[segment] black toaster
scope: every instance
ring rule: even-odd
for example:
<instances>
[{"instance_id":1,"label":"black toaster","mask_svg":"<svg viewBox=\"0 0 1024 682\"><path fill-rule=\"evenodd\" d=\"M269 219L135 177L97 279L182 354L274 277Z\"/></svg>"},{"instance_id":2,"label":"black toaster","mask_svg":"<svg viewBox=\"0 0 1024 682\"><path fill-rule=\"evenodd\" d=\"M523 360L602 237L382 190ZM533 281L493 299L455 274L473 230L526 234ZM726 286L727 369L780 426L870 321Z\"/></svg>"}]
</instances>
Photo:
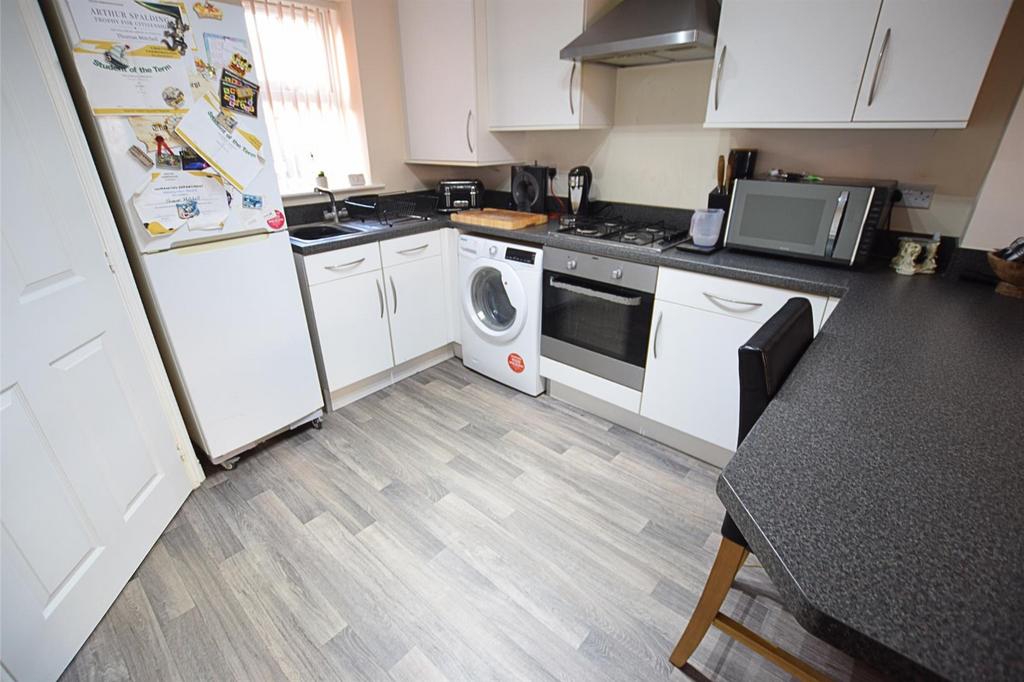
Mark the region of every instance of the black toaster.
<instances>
[{"instance_id":1,"label":"black toaster","mask_svg":"<svg viewBox=\"0 0 1024 682\"><path fill-rule=\"evenodd\" d=\"M438 202L437 211L448 213L468 209L482 208L484 186L480 180L441 180L437 187Z\"/></svg>"}]
</instances>

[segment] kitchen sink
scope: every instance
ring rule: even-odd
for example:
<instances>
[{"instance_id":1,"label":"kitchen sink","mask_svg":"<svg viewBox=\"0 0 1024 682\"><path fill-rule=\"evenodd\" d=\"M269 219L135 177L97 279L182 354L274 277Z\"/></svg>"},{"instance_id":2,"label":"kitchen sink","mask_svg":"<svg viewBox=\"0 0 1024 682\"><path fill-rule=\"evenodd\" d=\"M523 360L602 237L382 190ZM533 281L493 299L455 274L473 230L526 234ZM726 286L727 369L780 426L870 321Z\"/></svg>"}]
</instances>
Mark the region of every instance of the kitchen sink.
<instances>
[{"instance_id":1,"label":"kitchen sink","mask_svg":"<svg viewBox=\"0 0 1024 682\"><path fill-rule=\"evenodd\" d=\"M289 229L291 240L306 244L320 241L337 239L346 236L365 232L368 230L353 226L331 223L317 223Z\"/></svg>"}]
</instances>

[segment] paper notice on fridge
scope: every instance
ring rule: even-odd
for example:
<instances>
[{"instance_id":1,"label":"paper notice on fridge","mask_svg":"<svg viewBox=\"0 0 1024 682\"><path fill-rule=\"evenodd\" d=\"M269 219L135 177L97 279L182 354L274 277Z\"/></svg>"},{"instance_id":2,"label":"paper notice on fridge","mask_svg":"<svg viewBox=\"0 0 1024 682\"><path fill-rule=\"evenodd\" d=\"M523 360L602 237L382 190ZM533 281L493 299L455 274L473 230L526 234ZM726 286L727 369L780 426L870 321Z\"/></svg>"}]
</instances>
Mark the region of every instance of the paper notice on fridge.
<instances>
[{"instance_id":1,"label":"paper notice on fridge","mask_svg":"<svg viewBox=\"0 0 1024 682\"><path fill-rule=\"evenodd\" d=\"M68 4L80 37L87 40L111 42L137 48L145 46L164 46L169 50L174 47L173 41L164 33L176 25L188 25L184 3L168 2L155 2L139 0L75 0ZM190 40L193 49L197 46Z\"/></svg>"},{"instance_id":2,"label":"paper notice on fridge","mask_svg":"<svg viewBox=\"0 0 1024 682\"><path fill-rule=\"evenodd\" d=\"M75 62L84 84L93 113L97 115L168 114L183 114L187 107L186 95L190 88L185 61L178 56L154 56L159 52L145 48L125 52L118 46L95 41L83 41L74 51Z\"/></svg>"},{"instance_id":3,"label":"paper notice on fridge","mask_svg":"<svg viewBox=\"0 0 1024 682\"><path fill-rule=\"evenodd\" d=\"M229 211L227 197L222 179L215 175L197 171L158 171L150 173L150 182L139 192L132 197L133 205L146 230L153 236L167 235L185 226L190 230L222 230Z\"/></svg>"},{"instance_id":4,"label":"paper notice on fridge","mask_svg":"<svg viewBox=\"0 0 1024 682\"><path fill-rule=\"evenodd\" d=\"M186 116L178 124L174 132L227 180L241 191L261 172L264 163L259 153L263 141L239 127L238 122L230 112L224 112L208 98L197 100Z\"/></svg>"}]
</instances>

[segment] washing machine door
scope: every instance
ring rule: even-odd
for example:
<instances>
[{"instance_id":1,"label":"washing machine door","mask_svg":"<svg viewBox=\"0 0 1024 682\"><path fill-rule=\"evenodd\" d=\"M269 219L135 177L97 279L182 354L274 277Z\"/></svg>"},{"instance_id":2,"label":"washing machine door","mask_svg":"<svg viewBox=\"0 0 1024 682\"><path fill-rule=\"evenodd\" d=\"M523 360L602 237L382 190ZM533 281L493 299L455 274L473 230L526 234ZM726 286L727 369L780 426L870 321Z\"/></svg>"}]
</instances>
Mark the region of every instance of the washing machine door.
<instances>
[{"instance_id":1,"label":"washing machine door","mask_svg":"<svg viewBox=\"0 0 1024 682\"><path fill-rule=\"evenodd\" d=\"M507 342L516 338L522 329L528 313L527 302L523 285L514 269L507 264L500 261L481 259L468 271L462 283L463 310L471 325L478 334L494 342Z\"/></svg>"}]
</instances>

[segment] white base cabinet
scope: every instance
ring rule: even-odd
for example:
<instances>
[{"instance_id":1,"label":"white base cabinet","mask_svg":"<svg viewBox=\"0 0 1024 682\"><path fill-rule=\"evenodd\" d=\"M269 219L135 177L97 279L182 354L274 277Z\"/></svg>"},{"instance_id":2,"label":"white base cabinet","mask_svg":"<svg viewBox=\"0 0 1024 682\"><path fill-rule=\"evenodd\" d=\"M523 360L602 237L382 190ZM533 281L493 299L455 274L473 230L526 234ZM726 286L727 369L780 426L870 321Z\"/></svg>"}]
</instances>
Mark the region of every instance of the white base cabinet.
<instances>
[{"instance_id":1,"label":"white base cabinet","mask_svg":"<svg viewBox=\"0 0 1024 682\"><path fill-rule=\"evenodd\" d=\"M340 406L332 398L366 382L378 387L388 384L379 375L414 360L418 363L428 355L431 363L443 360L446 355L437 353L451 342L448 317L448 291L440 230L427 233L345 248L304 257L295 255L314 344L319 373L328 408Z\"/></svg>"},{"instance_id":2,"label":"white base cabinet","mask_svg":"<svg viewBox=\"0 0 1024 682\"><path fill-rule=\"evenodd\" d=\"M400 364L448 343L448 325L442 260L439 255L385 268L387 294L395 364Z\"/></svg>"},{"instance_id":3,"label":"white base cabinet","mask_svg":"<svg viewBox=\"0 0 1024 682\"><path fill-rule=\"evenodd\" d=\"M827 316L827 297L689 272L660 268L640 411L642 416L733 452L737 446L739 401L738 349L793 296L810 300L815 334Z\"/></svg>"}]
</instances>

